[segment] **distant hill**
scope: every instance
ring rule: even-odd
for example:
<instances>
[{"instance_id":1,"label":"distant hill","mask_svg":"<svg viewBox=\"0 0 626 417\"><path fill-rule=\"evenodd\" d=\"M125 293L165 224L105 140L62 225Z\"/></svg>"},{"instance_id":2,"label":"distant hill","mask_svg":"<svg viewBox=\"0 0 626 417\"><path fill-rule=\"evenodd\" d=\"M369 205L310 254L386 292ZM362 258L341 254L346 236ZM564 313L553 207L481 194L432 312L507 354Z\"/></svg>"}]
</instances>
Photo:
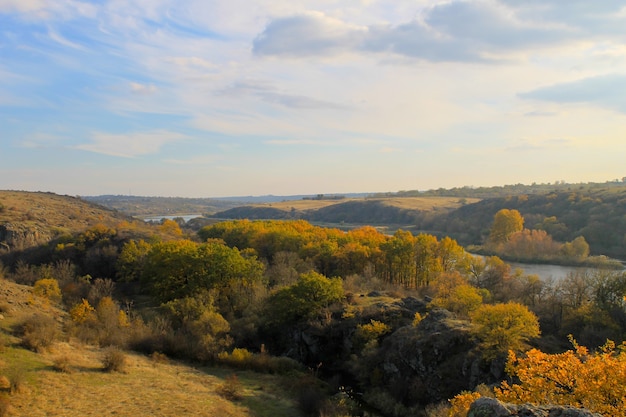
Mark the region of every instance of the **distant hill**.
<instances>
[{"instance_id":1,"label":"distant hill","mask_svg":"<svg viewBox=\"0 0 626 417\"><path fill-rule=\"evenodd\" d=\"M99 224L110 227L114 227L121 222L137 222L133 218L126 214L74 197L41 192L7 191L0 191L0 252L15 249L22 249L44 243L58 236L80 232Z\"/></svg>"}]
</instances>

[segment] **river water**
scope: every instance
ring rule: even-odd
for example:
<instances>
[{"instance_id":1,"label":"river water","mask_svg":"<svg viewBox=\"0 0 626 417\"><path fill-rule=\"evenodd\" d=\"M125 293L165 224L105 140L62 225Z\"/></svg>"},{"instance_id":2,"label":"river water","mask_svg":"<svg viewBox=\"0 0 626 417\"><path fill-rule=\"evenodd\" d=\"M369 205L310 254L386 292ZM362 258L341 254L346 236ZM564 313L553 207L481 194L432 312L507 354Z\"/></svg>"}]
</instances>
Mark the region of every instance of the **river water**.
<instances>
[{"instance_id":1,"label":"river water","mask_svg":"<svg viewBox=\"0 0 626 417\"><path fill-rule=\"evenodd\" d=\"M512 271L519 268L523 270L526 275L538 275L543 281L550 279L557 281L565 278L568 274L586 270L590 270L594 268L555 265L545 264L527 264L512 262L505 262L511 265Z\"/></svg>"},{"instance_id":2,"label":"river water","mask_svg":"<svg viewBox=\"0 0 626 417\"><path fill-rule=\"evenodd\" d=\"M149 222L153 221L154 222L159 222L164 219L167 219L172 220L176 218L181 218L186 222L194 218L201 217L202 217L202 214L191 214L189 215L176 215L172 216L170 215L154 216L143 218L144 221Z\"/></svg>"}]
</instances>

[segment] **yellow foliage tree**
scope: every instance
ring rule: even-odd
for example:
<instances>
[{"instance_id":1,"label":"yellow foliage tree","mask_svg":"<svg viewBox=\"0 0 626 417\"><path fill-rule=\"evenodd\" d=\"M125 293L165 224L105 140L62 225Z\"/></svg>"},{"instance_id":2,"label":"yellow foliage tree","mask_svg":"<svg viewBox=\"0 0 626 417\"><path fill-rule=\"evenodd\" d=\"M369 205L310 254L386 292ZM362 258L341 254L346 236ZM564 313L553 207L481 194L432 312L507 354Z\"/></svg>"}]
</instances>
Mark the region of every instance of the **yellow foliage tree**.
<instances>
[{"instance_id":1,"label":"yellow foliage tree","mask_svg":"<svg viewBox=\"0 0 626 417\"><path fill-rule=\"evenodd\" d=\"M471 314L472 324L472 331L475 336L481 340L481 346L487 355L495 355L512 350L520 350L523 346L525 342L532 338L539 336L540 332L538 320L536 316L524 305L510 302L505 304L483 305L476 310Z\"/></svg>"},{"instance_id":2,"label":"yellow foliage tree","mask_svg":"<svg viewBox=\"0 0 626 417\"><path fill-rule=\"evenodd\" d=\"M506 242L513 233L523 231L524 219L520 212L516 210L502 209L496 213L494 217L494 221L490 233L489 240L492 244L497 245Z\"/></svg>"},{"instance_id":3,"label":"yellow foliage tree","mask_svg":"<svg viewBox=\"0 0 626 417\"><path fill-rule=\"evenodd\" d=\"M619 417L626 417L626 342L616 349L614 342L608 341L596 354L590 354L588 350L571 339L574 349L560 354L547 354L535 349L528 351L524 357L517 357L514 352L510 352L507 367L507 372L518 379L520 383L512 384L503 381L501 388L495 390L497 398L506 402L521 403L569 405L575 407L582 407L606 416Z\"/></svg>"},{"instance_id":4,"label":"yellow foliage tree","mask_svg":"<svg viewBox=\"0 0 626 417\"><path fill-rule=\"evenodd\" d=\"M82 299L81 303L76 304L70 311L70 316L75 323L81 324L91 320L96 320L95 310L89 303L86 299Z\"/></svg>"},{"instance_id":5,"label":"yellow foliage tree","mask_svg":"<svg viewBox=\"0 0 626 417\"><path fill-rule=\"evenodd\" d=\"M33 288L33 293L39 296L50 300L56 302L60 302L62 295L57 280L52 278L44 278L35 282Z\"/></svg>"}]
</instances>

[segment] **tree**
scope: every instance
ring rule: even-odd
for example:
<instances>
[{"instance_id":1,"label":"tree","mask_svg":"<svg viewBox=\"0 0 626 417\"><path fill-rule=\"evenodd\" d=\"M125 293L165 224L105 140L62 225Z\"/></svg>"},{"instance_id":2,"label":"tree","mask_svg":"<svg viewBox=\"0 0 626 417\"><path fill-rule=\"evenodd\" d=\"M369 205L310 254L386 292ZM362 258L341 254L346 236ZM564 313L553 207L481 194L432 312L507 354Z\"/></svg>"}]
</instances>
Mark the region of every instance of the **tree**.
<instances>
[{"instance_id":1,"label":"tree","mask_svg":"<svg viewBox=\"0 0 626 417\"><path fill-rule=\"evenodd\" d=\"M523 358L510 351L506 371L518 380L517 384L502 383L501 387L495 390L497 398L508 403L559 404L586 408L591 411L607 416L626 417L626 344L624 343L616 350L614 342L609 341L596 353L591 353L584 347L579 345L570 337L574 349L560 354L547 354L535 349L526 352Z\"/></svg>"},{"instance_id":2,"label":"tree","mask_svg":"<svg viewBox=\"0 0 626 417\"><path fill-rule=\"evenodd\" d=\"M471 314L472 324L472 333L481 341L480 345L485 351L488 356L492 356L512 350L520 350L527 341L531 338L538 337L540 333L538 319L528 308L521 304L517 303L507 303L505 304L484 305L480 307Z\"/></svg>"},{"instance_id":3,"label":"tree","mask_svg":"<svg viewBox=\"0 0 626 417\"><path fill-rule=\"evenodd\" d=\"M344 296L342 282L340 278L334 278L330 279L316 272L310 272L301 275L298 282L290 286L282 288L277 291L267 299L266 314L268 321L277 325L288 324L292 324L302 319L311 318L318 314L322 309L342 300Z\"/></svg>"},{"instance_id":4,"label":"tree","mask_svg":"<svg viewBox=\"0 0 626 417\"><path fill-rule=\"evenodd\" d=\"M518 210L501 209L495 214L493 223L489 237L489 242L494 245L498 245L507 241L512 234L523 230L524 223L524 219Z\"/></svg>"}]
</instances>

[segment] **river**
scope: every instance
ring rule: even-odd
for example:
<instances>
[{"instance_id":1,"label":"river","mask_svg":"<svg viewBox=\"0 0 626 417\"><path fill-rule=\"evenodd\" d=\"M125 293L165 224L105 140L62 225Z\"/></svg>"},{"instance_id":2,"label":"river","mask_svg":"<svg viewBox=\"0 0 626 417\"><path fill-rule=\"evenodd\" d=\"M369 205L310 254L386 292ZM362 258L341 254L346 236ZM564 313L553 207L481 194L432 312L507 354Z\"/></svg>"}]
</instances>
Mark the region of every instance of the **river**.
<instances>
[{"instance_id":1,"label":"river","mask_svg":"<svg viewBox=\"0 0 626 417\"><path fill-rule=\"evenodd\" d=\"M565 278L568 274L586 270L592 270L595 268L583 267L568 266L545 264L528 264L512 262L505 262L511 265L512 271L519 268L523 270L526 275L537 275L544 281L551 279L557 281Z\"/></svg>"},{"instance_id":2,"label":"river","mask_svg":"<svg viewBox=\"0 0 626 417\"><path fill-rule=\"evenodd\" d=\"M176 218L181 218L186 222L194 218L201 217L202 217L202 214L190 214L188 215L172 215L152 216L144 218L143 219L144 221L149 222L159 222L163 219L168 219L172 220Z\"/></svg>"}]
</instances>

